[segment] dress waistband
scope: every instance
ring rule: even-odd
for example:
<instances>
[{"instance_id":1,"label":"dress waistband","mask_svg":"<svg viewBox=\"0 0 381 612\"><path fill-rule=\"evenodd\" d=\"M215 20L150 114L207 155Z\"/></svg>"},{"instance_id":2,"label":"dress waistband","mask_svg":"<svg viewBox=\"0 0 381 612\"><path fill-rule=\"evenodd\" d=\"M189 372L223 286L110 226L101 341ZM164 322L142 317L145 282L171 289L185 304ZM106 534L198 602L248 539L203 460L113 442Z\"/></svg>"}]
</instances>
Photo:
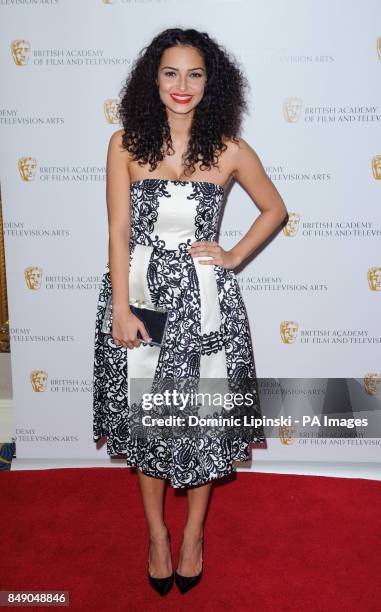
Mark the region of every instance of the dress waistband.
<instances>
[{"instance_id":1,"label":"dress waistband","mask_svg":"<svg viewBox=\"0 0 381 612\"><path fill-rule=\"evenodd\" d=\"M190 250L190 246L183 243L182 248L170 249L154 244L143 244L139 242L135 241L132 248L139 245L147 247L159 253L163 256L169 256L174 255L177 257L191 257Z\"/></svg>"}]
</instances>

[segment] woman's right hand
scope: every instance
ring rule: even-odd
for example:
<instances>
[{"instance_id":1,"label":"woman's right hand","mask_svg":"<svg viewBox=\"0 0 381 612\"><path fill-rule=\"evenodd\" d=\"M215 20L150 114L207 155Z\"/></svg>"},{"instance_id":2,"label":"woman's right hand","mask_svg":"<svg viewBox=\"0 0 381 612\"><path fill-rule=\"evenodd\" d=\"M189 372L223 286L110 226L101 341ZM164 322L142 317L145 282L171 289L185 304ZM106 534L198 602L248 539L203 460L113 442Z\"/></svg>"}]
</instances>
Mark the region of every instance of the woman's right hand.
<instances>
[{"instance_id":1,"label":"woman's right hand","mask_svg":"<svg viewBox=\"0 0 381 612\"><path fill-rule=\"evenodd\" d=\"M150 342L151 339L142 321L129 310L116 313L113 308L112 335L114 342L117 346L124 346L131 349L140 346L141 342ZM143 338L136 337L139 330Z\"/></svg>"}]
</instances>

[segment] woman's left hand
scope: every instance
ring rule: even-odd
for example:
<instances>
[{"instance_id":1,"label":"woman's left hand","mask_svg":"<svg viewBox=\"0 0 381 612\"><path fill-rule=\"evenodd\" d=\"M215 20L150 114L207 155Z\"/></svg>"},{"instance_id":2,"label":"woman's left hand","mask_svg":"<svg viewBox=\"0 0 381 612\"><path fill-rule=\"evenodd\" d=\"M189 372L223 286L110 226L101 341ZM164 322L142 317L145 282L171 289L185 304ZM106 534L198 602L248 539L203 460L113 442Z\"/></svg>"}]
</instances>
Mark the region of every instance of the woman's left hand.
<instances>
[{"instance_id":1,"label":"woman's left hand","mask_svg":"<svg viewBox=\"0 0 381 612\"><path fill-rule=\"evenodd\" d=\"M200 259L198 263L205 265L216 265L221 266L227 269L234 269L240 264L240 260L238 256L234 254L233 250L225 250L215 241L196 241L191 244L190 252L193 257L208 256L214 258L209 260Z\"/></svg>"}]
</instances>

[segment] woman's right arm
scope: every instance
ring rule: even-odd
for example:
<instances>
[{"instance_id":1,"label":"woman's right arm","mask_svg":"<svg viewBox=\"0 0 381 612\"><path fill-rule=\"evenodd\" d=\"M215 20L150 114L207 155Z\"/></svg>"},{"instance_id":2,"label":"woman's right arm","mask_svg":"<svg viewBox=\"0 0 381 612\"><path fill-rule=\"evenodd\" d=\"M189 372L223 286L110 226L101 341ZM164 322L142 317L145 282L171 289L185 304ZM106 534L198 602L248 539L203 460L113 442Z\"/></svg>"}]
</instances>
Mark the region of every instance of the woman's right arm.
<instances>
[{"instance_id":1,"label":"woman's right arm","mask_svg":"<svg viewBox=\"0 0 381 612\"><path fill-rule=\"evenodd\" d=\"M141 340L137 338L137 331L141 331L144 341L148 342L149 338L143 323L131 311L129 305L129 290L128 286L130 255L129 249L131 228L130 213L130 180L128 166L129 154L122 146L122 138L123 130L118 130L111 136L107 154L106 177L106 194L109 234L108 254L110 274L112 289L112 336L117 345L121 344L130 348L140 346Z\"/></svg>"}]
</instances>

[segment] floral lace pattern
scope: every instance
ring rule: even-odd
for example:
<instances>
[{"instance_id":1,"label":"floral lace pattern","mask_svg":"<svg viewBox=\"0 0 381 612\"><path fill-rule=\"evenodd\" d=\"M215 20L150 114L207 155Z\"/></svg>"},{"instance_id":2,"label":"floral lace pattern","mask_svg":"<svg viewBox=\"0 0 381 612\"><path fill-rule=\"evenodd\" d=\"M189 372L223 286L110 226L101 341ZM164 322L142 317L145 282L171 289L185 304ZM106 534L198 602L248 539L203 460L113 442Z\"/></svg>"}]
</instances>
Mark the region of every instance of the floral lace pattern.
<instances>
[{"instance_id":1,"label":"floral lace pattern","mask_svg":"<svg viewBox=\"0 0 381 612\"><path fill-rule=\"evenodd\" d=\"M258 399L256 374L252 344L247 313L234 272L217 265L209 266L213 271L213 293L216 297L219 323L214 330L203 331L201 311L202 295L211 286L201 279L188 249L193 240L216 240L217 229L224 193L222 186L204 181L172 181L164 179L145 179L131 183L131 224L130 265L139 265L134 261L136 248L150 248L146 268L139 270L146 281L153 304L163 306L169 311L166 339L160 350L154 369L154 380L159 384L162 379L199 379L203 358L212 369L223 354L229 383L233 389L239 389L241 383L250 387ZM96 312L94 346L93 391L93 441L107 435L107 454L112 455L126 455L127 465L136 467L149 476L167 479L172 487L188 487L202 484L229 474L234 470L233 461L245 461L249 459L249 443L265 441L263 427L251 428L249 437L241 435L241 430L220 436L206 435L192 436L184 435L139 437L135 426L140 408L138 403L128 404L129 374L129 349L115 344L111 335L103 334L101 329L106 303L112 291L108 261L102 276ZM174 197L179 207L174 209L181 226L182 218L190 214L186 206L194 206L190 237L179 234L175 249L167 248L167 236L174 237L171 227L166 228L166 206L173 206ZM253 416L261 417L258 400L252 411Z\"/></svg>"}]
</instances>

